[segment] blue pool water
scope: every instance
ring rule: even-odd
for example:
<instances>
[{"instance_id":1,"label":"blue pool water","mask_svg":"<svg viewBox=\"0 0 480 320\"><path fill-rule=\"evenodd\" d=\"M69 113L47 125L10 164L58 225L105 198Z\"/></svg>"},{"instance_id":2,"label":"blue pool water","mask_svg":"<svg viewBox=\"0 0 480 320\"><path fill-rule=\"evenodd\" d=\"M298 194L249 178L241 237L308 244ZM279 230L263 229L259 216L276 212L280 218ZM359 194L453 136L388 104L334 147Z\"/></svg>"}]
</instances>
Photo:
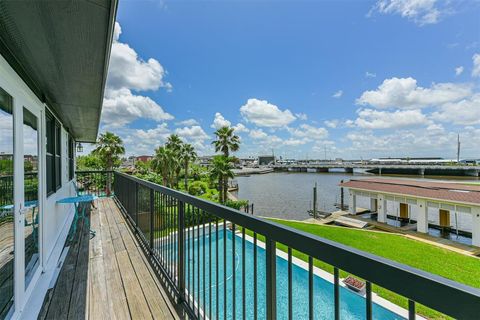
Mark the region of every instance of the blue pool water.
<instances>
[{"instance_id":1,"label":"blue pool water","mask_svg":"<svg viewBox=\"0 0 480 320\"><path fill-rule=\"evenodd\" d=\"M203 229L200 229L200 237L198 237L197 232L186 239L186 269L187 275L186 286L190 294L205 313L207 317L211 314L212 319L216 319L218 307L218 317L223 319L225 303L226 305L227 319L233 319L233 281L235 276L235 309L236 317L241 319L243 310L242 287L243 276L245 278L246 286L246 319L252 319L254 312L254 280L253 256L254 248L253 242L245 241L245 271L242 267L242 238L227 230L226 235L226 272L227 276L226 287L226 302L224 298L224 255L223 251L225 240L223 228L218 230L218 265L216 251L217 233L212 230L211 239L208 233L208 227L203 241ZM293 265L292 273L293 303L293 314L295 319L308 319L308 271L294 264ZM314 276L314 311L315 319L334 319L334 285L318 276ZM288 285L287 260L277 256L277 319L288 319ZM340 297L341 319L365 319L365 299L347 289L340 287ZM257 311L258 319L266 319L265 294L266 290L265 263L265 250L257 245ZM373 304L373 319L403 319L402 317L376 304ZM235 241L235 261L232 260L232 237ZM210 283L210 240L211 246L212 275ZM216 272L217 265L219 274L218 285L218 298L216 293L217 289ZM205 271L203 265L203 254L205 254ZM211 292L211 307L209 296ZM196 254L193 260L192 254Z\"/></svg>"}]
</instances>

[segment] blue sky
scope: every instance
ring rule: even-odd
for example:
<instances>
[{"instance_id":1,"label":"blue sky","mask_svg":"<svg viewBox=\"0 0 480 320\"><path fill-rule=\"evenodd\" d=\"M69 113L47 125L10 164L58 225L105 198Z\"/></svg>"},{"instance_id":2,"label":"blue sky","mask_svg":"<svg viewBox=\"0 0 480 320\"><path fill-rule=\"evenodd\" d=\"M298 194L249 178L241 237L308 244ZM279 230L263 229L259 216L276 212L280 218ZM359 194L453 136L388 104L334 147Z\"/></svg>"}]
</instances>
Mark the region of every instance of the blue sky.
<instances>
[{"instance_id":1,"label":"blue sky","mask_svg":"<svg viewBox=\"0 0 480 320\"><path fill-rule=\"evenodd\" d=\"M480 127L480 2L474 1L396 0L360 1L120 1L104 106L101 129L116 132L125 140L128 154L152 154L155 147L163 143L169 133L177 133L185 140L195 145L200 154L213 154L210 144L215 128L225 124L233 125L243 141L239 157L273 152L284 157L311 158L327 158L367 158L387 156L430 156L455 157L457 132L462 136L462 157L479 157Z\"/></svg>"}]
</instances>

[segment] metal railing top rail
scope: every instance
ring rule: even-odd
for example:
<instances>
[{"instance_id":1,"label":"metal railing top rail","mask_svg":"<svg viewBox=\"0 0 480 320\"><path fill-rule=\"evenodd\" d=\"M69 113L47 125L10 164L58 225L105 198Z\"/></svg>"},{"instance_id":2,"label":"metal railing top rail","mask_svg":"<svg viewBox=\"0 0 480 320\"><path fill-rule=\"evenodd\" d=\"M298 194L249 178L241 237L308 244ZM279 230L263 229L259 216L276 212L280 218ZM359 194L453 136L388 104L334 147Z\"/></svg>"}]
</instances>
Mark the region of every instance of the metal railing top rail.
<instances>
[{"instance_id":1,"label":"metal railing top rail","mask_svg":"<svg viewBox=\"0 0 480 320\"><path fill-rule=\"evenodd\" d=\"M112 173L116 171L113 170L75 170L75 173L85 174L88 173Z\"/></svg>"},{"instance_id":2,"label":"metal railing top rail","mask_svg":"<svg viewBox=\"0 0 480 320\"><path fill-rule=\"evenodd\" d=\"M477 318L480 306L480 289L463 284L378 256L308 233L270 221L243 213L237 210L144 180L127 174L115 171L115 173L148 188L173 197L223 219L262 235L271 240L285 245L331 265L337 268L348 272L435 310L456 318Z\"/></svg>"}]
</instances>

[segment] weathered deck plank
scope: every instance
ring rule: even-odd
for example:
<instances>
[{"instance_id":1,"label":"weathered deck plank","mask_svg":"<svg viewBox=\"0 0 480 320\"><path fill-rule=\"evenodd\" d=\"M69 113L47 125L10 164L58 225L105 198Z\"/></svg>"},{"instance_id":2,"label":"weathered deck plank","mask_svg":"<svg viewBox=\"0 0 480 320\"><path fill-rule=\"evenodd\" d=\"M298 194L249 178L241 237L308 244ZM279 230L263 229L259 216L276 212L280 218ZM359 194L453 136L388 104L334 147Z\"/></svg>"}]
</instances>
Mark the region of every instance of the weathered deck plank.
<instances>
[{"instance_id":1,"label":"weathered deck plank","mask_svg":"<svg viewBox=\"0 0 480 320\"><path fill-rule=\"evenodd\" d=\"M77 240L71 246L56 285L45 302L39 318L52 319L167 319L178 318L174 307L166 295L158 279L148 264L147 259L121 213L112 199L105 198L97 200L97 208L91 212L91 228L96 231L96 236L91 239L86 228L80 227L76 236Z\"/></svg>"}]
</instances>

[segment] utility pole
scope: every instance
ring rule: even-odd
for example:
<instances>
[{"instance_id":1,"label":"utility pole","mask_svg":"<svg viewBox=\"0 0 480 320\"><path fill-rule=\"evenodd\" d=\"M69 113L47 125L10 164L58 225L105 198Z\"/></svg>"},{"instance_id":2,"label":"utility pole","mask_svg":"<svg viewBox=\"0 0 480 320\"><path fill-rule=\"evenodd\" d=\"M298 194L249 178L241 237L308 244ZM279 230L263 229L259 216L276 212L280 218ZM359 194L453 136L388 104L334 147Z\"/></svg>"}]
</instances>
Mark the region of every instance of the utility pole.
<instances>
[{"instance_id":1,"label":"utility pole","mask_svg":"<svg viewBox=\"0 0 480 320\"><path fill-rule=\"evenodd\" d=\"M457 165L460 161L460 150L461 144L459 134L457 136Z\"/></svg>"}]
</instances>

